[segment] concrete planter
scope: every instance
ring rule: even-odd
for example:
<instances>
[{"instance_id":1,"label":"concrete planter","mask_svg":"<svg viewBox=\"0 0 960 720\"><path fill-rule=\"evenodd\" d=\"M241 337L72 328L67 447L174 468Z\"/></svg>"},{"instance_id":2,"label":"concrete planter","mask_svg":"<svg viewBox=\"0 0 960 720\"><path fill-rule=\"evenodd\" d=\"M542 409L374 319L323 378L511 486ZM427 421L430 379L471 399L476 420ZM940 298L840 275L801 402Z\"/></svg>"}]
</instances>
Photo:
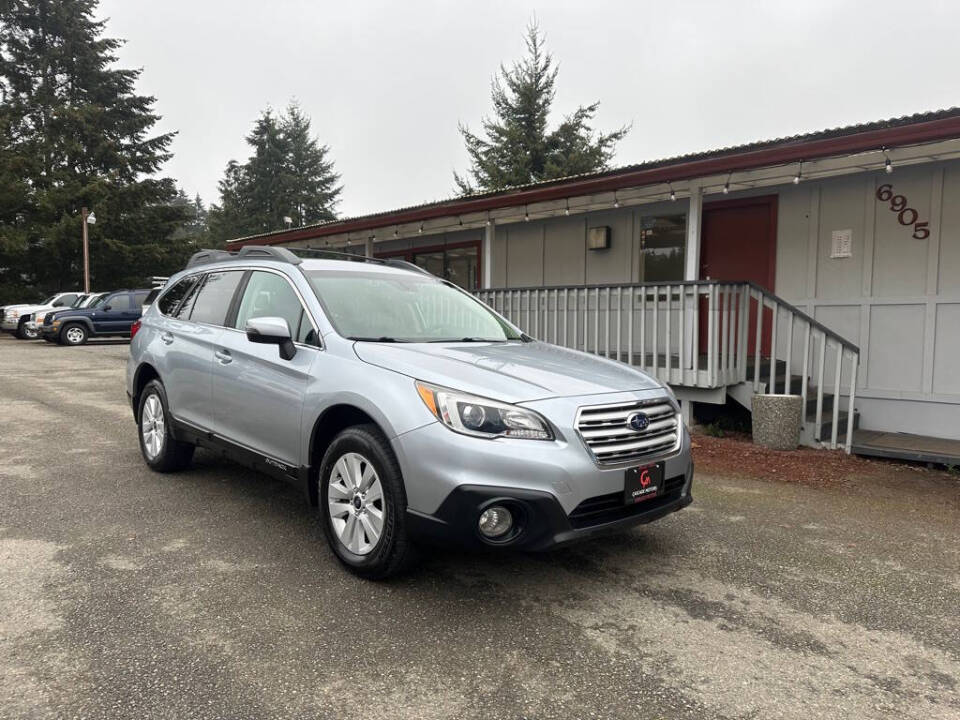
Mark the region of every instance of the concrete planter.
<instances>
[{"instance_id":1,"label":"concrete planter","mask_svg":"<svg viewBox=\"0 0 960 720\"><path fill-rule=\"evenodd\" d=\"M752 401L752 424L753 442L764 447L779 450L792 450L798 448L802 421L802 398L798 395L768 394L755 394Z\"/></svg>"}]
</instances>

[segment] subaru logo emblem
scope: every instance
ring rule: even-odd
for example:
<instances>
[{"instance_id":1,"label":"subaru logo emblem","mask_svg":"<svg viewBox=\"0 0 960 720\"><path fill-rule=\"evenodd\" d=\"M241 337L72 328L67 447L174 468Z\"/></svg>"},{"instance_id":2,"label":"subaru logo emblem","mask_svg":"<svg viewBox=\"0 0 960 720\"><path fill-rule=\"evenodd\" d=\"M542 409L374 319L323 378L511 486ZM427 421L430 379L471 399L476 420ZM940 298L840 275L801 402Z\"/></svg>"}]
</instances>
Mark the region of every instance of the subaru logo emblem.
<instances>
[{"instance_id":1,"label":"subaru logo emblem","mask_svg":"<svg viewBox=\"0 0 960 720\"><path fill-rule=\"evenodd\" d=\"M649 418L644 413L635 413L628 418L627 423L634 431L641 432L647 429L650 423Z\"/></svg>"}]
</instances>

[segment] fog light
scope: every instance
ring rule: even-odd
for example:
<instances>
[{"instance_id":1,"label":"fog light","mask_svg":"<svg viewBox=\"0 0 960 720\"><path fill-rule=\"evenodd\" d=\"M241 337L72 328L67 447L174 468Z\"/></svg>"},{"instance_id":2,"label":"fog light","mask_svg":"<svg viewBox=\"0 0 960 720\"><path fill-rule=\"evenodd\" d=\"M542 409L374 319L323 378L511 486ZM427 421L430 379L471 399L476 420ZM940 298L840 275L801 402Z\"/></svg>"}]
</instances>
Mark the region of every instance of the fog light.
<instances>
[{"instance_id":1,"label":"fog light","mask_svg":"<svg viewBox=\"0 0 960 720\"><path fill-rule=\"evenodd\" d=\"M481 534L485 537L493 539L501 537L510 531L513 526L513 518L511 512L506 508L502 506L493 506L483 511L479 519L478 526Z\"/></svg>"}]
</instances>

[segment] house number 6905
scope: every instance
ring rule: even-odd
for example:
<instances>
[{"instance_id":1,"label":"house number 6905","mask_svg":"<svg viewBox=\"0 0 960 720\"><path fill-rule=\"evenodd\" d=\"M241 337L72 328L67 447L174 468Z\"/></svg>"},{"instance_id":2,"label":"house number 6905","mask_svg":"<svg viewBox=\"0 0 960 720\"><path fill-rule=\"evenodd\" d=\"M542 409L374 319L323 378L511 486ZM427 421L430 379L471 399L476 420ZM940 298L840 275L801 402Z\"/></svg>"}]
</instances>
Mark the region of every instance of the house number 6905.
<instances>
[{"instance_id":1,"label":"house number 6905","mask_svg":"<svg viewBox=\"0 0 960 720\"><path fill-rule=\"evenodd\" d=\"M904 195L894 194L892 184L887 183L879 186L876 192L877 199L883 202L889 202L889 208L891 212L897 213L899 224L906 226L913 226L913 238L920 239L926 239L930 236L929 221L918 221L919 215L916 209L908 206L908 202Z\"/></svg>"}]
</instances>

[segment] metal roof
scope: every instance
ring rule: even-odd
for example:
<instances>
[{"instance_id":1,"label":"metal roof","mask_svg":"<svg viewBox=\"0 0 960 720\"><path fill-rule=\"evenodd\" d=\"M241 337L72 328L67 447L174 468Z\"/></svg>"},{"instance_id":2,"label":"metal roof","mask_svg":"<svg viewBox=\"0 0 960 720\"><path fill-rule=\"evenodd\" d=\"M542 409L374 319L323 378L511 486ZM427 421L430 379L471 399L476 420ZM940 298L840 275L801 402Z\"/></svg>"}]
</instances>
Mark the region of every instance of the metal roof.
<instances>
[{"instance_id":1,"label":"metal roof","mask_svg":"<svg viewBox=\"0 0 960 720\"><path fill-rule=\"evenodd\" d=\"M648 161L595 172L542 181L384 211L248 236L228 241L231 247L253 244L269 245L455 215L539 202L580 194L609 191L624 187L684 180L707 175L785 164L796 161L960 137L960 106L877 121L850 125Z\"/></svg>"}]
</instances>

